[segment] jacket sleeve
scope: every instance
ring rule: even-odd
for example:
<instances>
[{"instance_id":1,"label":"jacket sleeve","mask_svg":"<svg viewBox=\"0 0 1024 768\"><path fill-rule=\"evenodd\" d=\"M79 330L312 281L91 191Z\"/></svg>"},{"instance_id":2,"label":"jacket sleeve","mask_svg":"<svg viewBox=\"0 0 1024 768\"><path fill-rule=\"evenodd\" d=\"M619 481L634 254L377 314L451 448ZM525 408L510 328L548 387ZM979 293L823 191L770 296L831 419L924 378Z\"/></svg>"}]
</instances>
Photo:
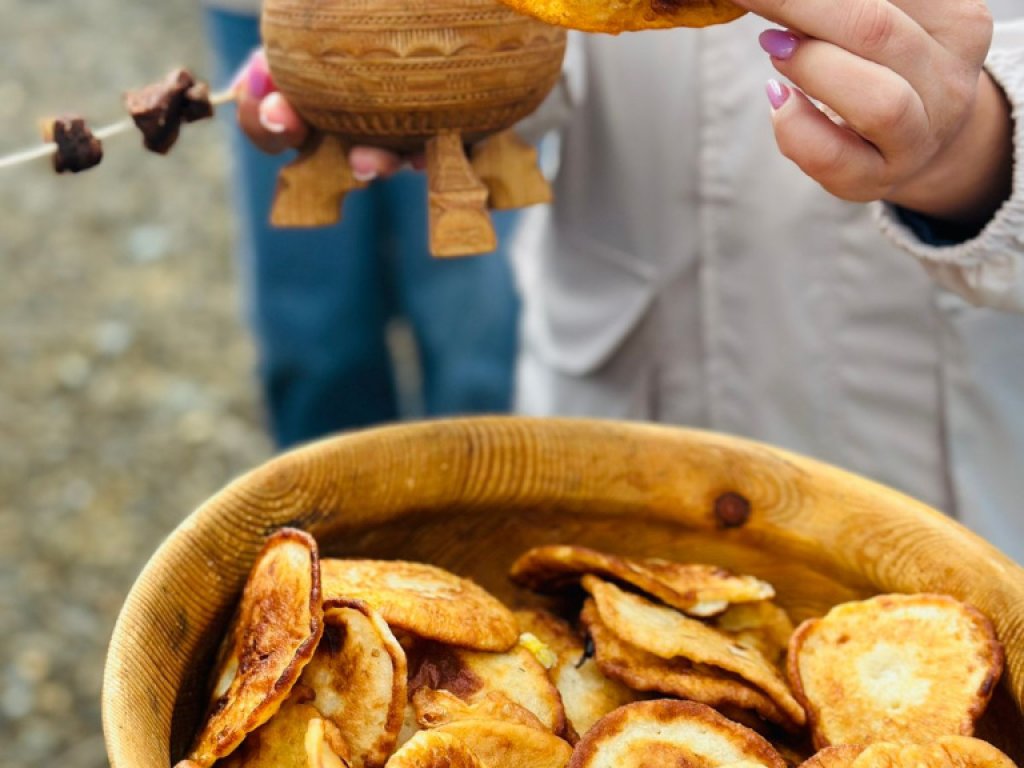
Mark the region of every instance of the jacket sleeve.
<instances>
[{"instance_id":1,"label":"jacket sleeve","mask_svg":"<svg viewBox=\"0 0 1024 768\"><path fill-rule=\"evenodd\" d=\"M586 91L586 70L583 46L583 34L575 31L568 31L567 45L560 79L538 109L515 125L515 132L524 139L535 144L551 131L561 128L568 120L572 113L583 101Z\"/></svg>"},{"instance_id":2,"label":"jacket sleeve","mask_svg":"<svg viewBox=\"0 0 1024 768\"><path fill-rule=\"evenodd\" d=\"M1011 105L1013 122L1014 164L1011 196L981 231L963 242L944 242L930 235L927 226L888 204L876 203L876 211L882 230L902 248L917 258L932 277L943 287L961 296L972 304L1024 313L1024 18L997 25L993 45L985 65L988 72L1005 92Z\"/></svg>"}]
</instances>

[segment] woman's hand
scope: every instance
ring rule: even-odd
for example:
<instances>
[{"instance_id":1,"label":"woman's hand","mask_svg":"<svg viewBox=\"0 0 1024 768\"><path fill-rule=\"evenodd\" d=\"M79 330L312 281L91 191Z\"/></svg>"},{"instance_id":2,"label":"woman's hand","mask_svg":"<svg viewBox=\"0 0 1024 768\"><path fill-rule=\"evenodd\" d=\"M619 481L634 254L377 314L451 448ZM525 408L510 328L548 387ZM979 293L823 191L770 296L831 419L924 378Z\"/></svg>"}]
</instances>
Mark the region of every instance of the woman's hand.
<instances>
[{"instance_id":1,"label":"woman's hand","mask_svg":"<svg viewBox=\"0 0 1024 768\"><path fill-rule=\"evenodd\" d=\"M992 19L982 0L736 0L745 7L792 30L768 30L759 39L777 70L800 90L771 80L767 86L779 150L832 193L847 200L865 201L882 199L932 216L964 224L984 223L1010 194L1012 157L1012 127L1009 107L1001 90L981 68L991 43ZM826 106L822 111L807 96Z\"/></svg>"},{"instance_id":2,"label":"woman's hand","mask_svg":"<svg viewBox=\"0 0 1024 768\"><path fill-rule=\"evenodd\" d=\"M257 50L249 59L236 76L233 87L236 94L238 120L241 128L254 145L269 154L278 154L286 150L300 147L307 140L309 128L274 85L262 50ZM356 179L365 182L392 175L402 167L403 159L393 153L371 147L354 147L349 154L349 164Z\"/></svg>"}]
</instances>

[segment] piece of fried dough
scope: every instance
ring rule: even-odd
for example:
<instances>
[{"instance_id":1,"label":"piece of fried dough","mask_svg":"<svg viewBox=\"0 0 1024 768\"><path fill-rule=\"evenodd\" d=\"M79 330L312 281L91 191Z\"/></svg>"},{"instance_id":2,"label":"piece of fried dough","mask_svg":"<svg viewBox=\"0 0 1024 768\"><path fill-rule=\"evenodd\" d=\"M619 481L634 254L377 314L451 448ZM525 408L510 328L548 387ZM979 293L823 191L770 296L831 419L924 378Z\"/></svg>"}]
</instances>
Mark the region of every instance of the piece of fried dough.
<instances>
[{"instance_id":1,"label":"piece of fried dough","mask_svg":"<svg viewBox=\"0 0 1024 768\"><path fill-rule=\"evenodd\" d=\"M685 659L664 659L625 643L601 622L592 600L587 600L580 616L594 643L596 663L604 674L638 691L657 692L679 697L717 708L728 705L755 712L766 719L790 729L794 728L792 721L774 701L759 689L714 668L693 663Z\"/></svg>"},{"instance_id":2,"label":"piece of fried dough","mask_svg":"<svg viewBox=\"0 0 1024 768\"><path fill-rule=\"evenodd\" d=\"M471 720L467 719L448 723L426 733L441 732L450 735L467 746L486 768L564 768L569 762L573 748L564 740L548 732L520 724L497 720Z\"/></svg>"},{"instance_id":3,"label":"piece of fried dough","mask_svg":"<svg viewBox=\"0 0 1024 768\"><path fill-rule=\"evenodd\" d=\"M361 600L381 614L391 627L421 637L475 650L504 651L515 645L519 634L514 617L507 607L475 583L430 565L400 561L348 560L324 558L321 564L324 602L327 608L335 601Z\"/></svg>"},{"instance_id":4,"label":"piece of fried dough","mask_svg":"<svg viewBox=\"0 0 1024 768\"><path fill-rule=\"evenodd\" d=\"M865 749L866 745L834 745L819 751L807 760L800 764L799 768L852 768L853 762Z\"/></svg>"},{"instance_id":5,"label":"piece of fried dough","mask_svg":"<svg viewBox=\"0 0 1024 768\"><path fill-rule=\"evenodd\" d=\"M946 736L927 744L876 742L868 746L849 764L849 768L1017 768L1011 759L987 742L970 737L958 736Z\"/></svg>"},{"instance_id":6,"label":"piece of fried dough","mask_svg":"<svg viewBox=\"0 0 1024 768\"><path fill-rule=\"evenodd\" d=\"M747 11L727 0L618 0L612 3L605 0L501 0L513 9L551 24L584 31L616 34L620 32L683 26L690 27L701 27L729 22L743 15Z\"/></svg>"},{"instance_id":7,"label":"piece of fried dough","mask_svg":"<svg viewBox=\"0 0 1024 768\"><path fill-rule=\"evenodd\" d=\"M658 605L638 595L625 592L612 584L588 575L583 577L583 586L593 597L600 620L609 630L627 643L664 659L684 658L695 664L705 664L736 675L768 695L794 725L803 725L806 721L804 710L790 691L784 679L775 666L756 649L741 646L725 634L672 608Z\"/></svg>"},{"instance_id":8,"label":"piece of fried dough","mask_svg":"<svg viewBox=\"0 0 1024 768\"><path fill-rule=\"evenodd\" d=\"M521 645L517 645L510 651L502 653L475 651L433 643L422 643L410 659L410 690L414 692L421 687L448 691L469 704L473 704L483 699L491 692L497 692L533 714L548 730L562 736L566 727L565 713L559 692L550 679L546 670L531 652Z\"/></svg>"},{"instance_id":9,"label":"piece of fried dough","mask_svg":"<svg viewBox=\"0 0 1024 768\"><path fill-rule=\"evenodd\" d=\"M423 728L430 729L451 722L468 719L497 719L521 724L547 731L550 730L530 711L510 699L499 691L490 691L481 697L476 697L472 703L467 702L444 689L437 690L424 686L416 690L412 698L412 703L416 716L417 724Z\"/></svg>"},{"instance_id":10,"label":"piece of fried dough","mask_svg":"<svg viewBox=\"0 0 1024 768\"><path fill-rule=\"evenodd\" d=\"M930 745L930 749L946 761L943 765L958 768L1018 768L1008 756L991 744L979 738L956 735L942 737Z\"/></svg>"},{"instance_id":11,"label":"piece of fried dough","mask_svg":"<svg viewBox=\"0 0 1024 768\"><path fill-rule=\"evenodd\" d=\"M545 610L517 611L516 617L522 631L532 634L554 654L555 661L548 671L561 696L566 715L576 734L582 735L599 719L616 708L640 698L636 692L622 683L606 676L599 668L595 659L587 655L583 641L567 622Z\"/></svg>"},{"instance_id":12,"label":"piece of fried dough","mask_svg":"<svg viewBox=\"0 0 1024 768\"><path fill-rule=\"evenodd\" d=\"M394 750L403 721L407 698L407 665L405 653L380 615L364 604L356 603L347 607L336 606L326 611L323 637L313 658L304 671L299 682L315 693L313 705L339 729L342 737L351 750L351 764L356 768L381 768Z\"/></svg>"},{"instance_id":13,"label":"piece of fried dough","mask_svg":"<svg viewBox=\"0 0 1024 768\"><path fill-rule=\"evenodd\" d=\"M310 535L294 529L282 529L271 536L257 558L244 588L232 634L233 649L224 656L230 671L218 670L214 676L223 692L213 703L210 714L194 743L189 758L202 768L208 768L218 759L231 754L248 734L269 720L282 704L314 653L323 631L323 614L317 544Z\"/></svg>"},{"instance_id":14,"label":"piece of fried dough","mask_svg":"<svg viewBox=\"0 0 1024 768\"><path fill-rule=\"evenodd\" d=\"M637 702L626 705L605 716L583 737L573 753L569 768L642 768L646 766L684 766L696 768L714 768L748 760L761 768L785 768L785 763L768 741L754 732L729 720L710 708L695 702L663 699Z\"/></svg>"},{"instance_id":15,"label":"piece of fried dough","mask_svg":"<svg viewBox=\"0 0 1024 768\"><path fill-rule=\"evenodd\" d=\"M722 613L712 619L712 625L728 634L744 647L755 647L769 660L777 664L782 661L795 627L785 610L770 600L732 604Z\"/></svg>"},{"instance_id":16,"label":"piece of fried dough","mask_svg":"<svg viewBox=\"0 0 1024 768\"><path fill-rule=\"evenodd\" d=\"M419 731L388 760L387 768L489 768L468 747L455 737L439 731Z\"/></svg>"},{"instance_id":17,"label":"piece of fried dough","mask_svg":"<svg viewBox=\"0 0 1024 768\"><path fill-rule=\"evenodd\" d=\"M920 594L916 595L884 595L836 606L824 617L802 623L791 639L787 667L795 694L807 709L815 745L819 748L833 744L890 741L927 742L947 734L972 735L975 721L986 707L1002 671L1004 655L991 624L979 611L948 596Z\"/></svg>"},{"instance_id":18,"label":"piece of fried dough","mask_svg":"<svg viewBox=\"0 0 1024 768\"><path fill-rule=\"evenodd\" d=\"M304 692L300 692L301 686L296 686L292 695L265 724L248 735L240 747L217 765L226 768L308 768L308 758L305 742L310 722L319 718L319 712L308 703L309 696Z\"/></svg>"},{"instance_id":19,"label":"piece of fried dough","mask_svg":"<svg viewBox=\"0 0 1024 768\"><path fill-rule=\"evenodd\" d=\"M321 718L313 718L308 723L305 740L308 768L351 768L351 752L340 731L332 722Z\"/></svg>"},{"instance_id":20,"label":"piece of fried dough","mask_svg":"<svg viewBox=\"0 0 1024 768\"><path fill-rule=\"evenodd\" d=\"M691 615L708 616L723 612L729 604L771 599L775 593L771 585L754 577L737 575L717 566L676 563L660 559L629 559L578 546L559 545L539 547L526 551L511 567L510 576L516 583L535 591L548 591L579 582L584 574L590 574L625 583L665 603Z\"/></svg>"}]
</instances>

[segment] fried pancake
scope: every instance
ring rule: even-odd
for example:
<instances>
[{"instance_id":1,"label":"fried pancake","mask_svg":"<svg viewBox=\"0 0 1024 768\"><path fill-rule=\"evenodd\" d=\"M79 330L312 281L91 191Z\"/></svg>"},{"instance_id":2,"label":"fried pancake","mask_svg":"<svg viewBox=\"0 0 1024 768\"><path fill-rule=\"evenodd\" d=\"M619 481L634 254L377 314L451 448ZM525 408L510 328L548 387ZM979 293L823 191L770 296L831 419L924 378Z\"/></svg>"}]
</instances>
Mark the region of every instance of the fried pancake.
<instances>
[{"instance_id":1,"label":"fried pancake","mask_svg":"<svg viewBox=\"0 0 1024 768\"><path fill-rule=\"evenodd\" d=\"M521 629L534 635L554 653L555 661L548 671L561 696L567 718L576 734L582 735L599 719L616 708L639 698L638 694L622 683L605 675L599 668L595 658L587 656L583 641L567 622L546 611L517 611L516 617Z\"/></svg>"},{"instance_id":2,"label":"fried pancake","mask_svg":"<svg viewBox=\"0 0 1024 768\"><path fill-rule=\"evenodd\" d=\"M344 560L325 558L321 564L324 603L327 608L334 601L362 601L378 612L393 629L405 631L417 636L475 650L504 651L515 645L519 635L512 612L495 598L473 582L430 565L400 561Z\"/></svg>"},{"instance_id":3,"label":"fried pancake","mask_svg":"<svg viewBox=\"0 0 1024 768\"><path fill-rule=\"evenodd\" d=\"M993 746L982 740L961 736L947 736L926 744L876 742L868 746L849 764L849 768L1017 768L1011 759Z\"/></svg>"},{"instance_id":4,"label":"fried pancake","mask_svg":"<svg viewBox=\"0 0 1024 768\"><path fill-rule=\"evenodd\" d=\"M417 720L417 715L412 701L408 700L403 712L403 722L396 743L396 749L400 748L406 744L416 733L420 731L420 726Z\"/></svg>"},{"instance_id":5,"label":"fried pancake","mask_svg":"<svg viewBox=\"0 0 1024 768\"><path fill-rule=\"evenodd\" d=\"M815 745L819 748L833 744L887 741L927 742L948 734L972 735L975 721L986 707L1002 671L1004 654L990 622L977 610L945 595L885 595L835 606L825 617L804 622L793 635L788 653L788 672L795 694L807 709Z\"/></svg>"},{"instance_id":6,"label":"fried pancake","mask_svg":"<svg viewBox=\"0 0 1024 768\"><path fill-rule=\"evenodd\" d=\"M569 768L644 768L648 766L682 766L686 768L711 768L749 761L759 768L786 768L784 761L766 740L752 731L727 719L709 707L693 702L664 699L636 702L623 706L604 717L583 737L573 753Z\"/></svg>"},{"instance_id":7,"label":"fried pancake","mask_svg":"<svg viewBox=\"0 0 1024 768\"><path fill-rule=\"evenodd\" d=\"M501 0L513 9L551 24L584 31L616 34L620 32L683 26L690 27L701 27L729 22L743 15L746 11L728 0L618 0L612 3L605 0Z\"/></svg>"},{"instance_id":8,"label":"fried pancake","mask_svg":"<svg viewBox=\"0 0 1024 768\"><path fill-rule=\"evenodd\" d=\"M250 733L269 720L282 704L314 653L323 631L323 614L317 544L310 535L294 529L282 529L271 536L257 558L246 583L230 638L231 650L222 656L224 665L214 676L222 693L214 700L210 714L194 743L189 758L201 768L209 768L215 761L232 753Z\"/></svg>"},{"instance_id":9,"label":"fried pancake","mask_svg":"<svg viewBox=\"0 0 1024 768\"><path fill-rule=\"evenodd\" d=\"M485 768L564 768L569 762L573 748L564 740L546 731L519 724L496 720L461 720L448 723L426 733L440 732L452 736L471 750Z\"/></svg>"},{"instance_id":10,"label":"fried pancake","mask_svg":"<svg viewBox=\"0 0 1024 768\"><path fill-rule=\"evenodd\" d=\"M546 670L531 652L521 645L517 645L510 651L503 653L480 652L433 643L422 643L414 652L411 662L409 687L414 693L421 687L447 691L469 704L477 704L495 691L534 715L546 729L563 736L566 726L565 713L559 692L550 679Z\"/></svg>"},{"instance_id":11,"label":"fried pancake","mask_svg":"<svg viewBox=\"0 0 1024 768\"><path fill-rule=\"evenodd\" d=\"M547 731L550 730L530 711L514 702L499 691L491 691L481 697L477 697L472 703L468 703L444 689L436 690L423 686L416 690L411 699L418 725L425 729L431 729L457 720L474 719L494 719L517 723Z\"/></svg>"},{"instance_id":12,"label":"fried pancake","mask_svg":"<svg viewBox=\"0 0 1024 768\"><path fill-rule=\"evenodd\" d=\"M785 610L770 600L764 600L755 602L732 604L721 614L713 618L712 625L732 636L737 642L745 647L755 647L769 660L777 664L782 661L794 628L793 624Z\"/></svg>"},{"instance_id":13,"label":"fried pancake","mask_svg":"<svg viewBox=\"0 0 1024 768\"><path fill-rule=\"evenodd\" d=\"M420 731L413 737L388 760L386 768L488 768L468 747L455 737L438 731Z\"/></svg>"},{"instance_id":14,"label":"fried pancake","mask_svg":"<svg viewBox=\"0 0 1024 768\"><path fill-rule=\"evenodd\" d=\"M340 731L332 722L319 718L313 718L308 723L305 740L308 768L351 768L351 752Z\"/></svg>"},{"instance_id":15,"label":"fried pancake","mask_svg":"<svg viewBox=\"0 0 1024 768\"><path fill-rule=\"evenodd\" d=\"M326 611L323 637L313 658L299 681L315 693L313 704L323 717L328 718L339 730L344 741L351 749L351 763L354 768L381 768L395 748L407 701L407 667L405 653L382 618L364 604L355 603L350 607L334 607Z\"/></svg>"},{"instance_id":16,"label":"fried pancake","mask_svg":"<svg viewBox=\"0 0 1024 768\"><path fill-rule=\"evenodd\" d=\"M298 685L292 695L265 724L248 735L240 747L217 765L226 768L309 768L305 739L310 723L319 718L318 712L305 700L309 697L302 694L296 696Z\"/></svg>"},{"instance_id":17,"label":"fried pancake","mask_svg":"<svg viewBox=\"0 0 1024 768\"><path fill-rule=\"evenodd\" d=\"M834 745L821 750L801 764L799 768L852 768L854 761L865 749L866 745Z\"/></svg>"},{"instance_id":18,"label":"fried pancake","mask_svg":"<svg viewBox=\"0 0 1024 768\"><path fill-rule=\"evenodd\" d=\"M593 596L599 618L608 629L626 643L663 659L685 659L694 664L708 665L736 676L765 693L794 725L803 725L806 720L804 710L790 691L784 679L774 665L755 648L744 648L727 635L672 608L658 605L638 595L625 592L612 584L588 575L583 577L583 586Z\"/></svg>"},{"instance_id":19,"label":"fried pancake","mask_svg":"<svg viewBox=\"0 0 1024 768\"><path fill-rule=\"evenodd\" d=\"M770 599L775 595L771 585L754 577L736 575L720 567L702 564L682 564L659 559L629 559L578 546L559 545L539 547L526 551L511 567L510 576L514 582L535 591L550 591L579 582L586 573L631 585L638 590L691 615L708 616L723 612L729 604Z\"/></svg>"},{"instance_id":20,"label":"fried pancake","mask_svg":"<svg viewBox=\"0 0 1024 768\"><path fill-rule=\"evenodd\" d=\"M765 718L791 729L794 727L790 718L761 690L715 668L690 662L686 659L664 659L625 643L601 622L592 600L587 600L580 617L593 640L597 665L604 674L638 691L663 693L704 704L715 708L730 706L753 711Z\"/></svg>"},{"instance_id":21,"label":"fried pancake","mask_svg":"<svg viewBox=\"0 0 1024 768\"><path fill-rule=\"evenodd\" d=\"M952 768L1017 768L1015 764L1006 754L987 742L977 738L955 735L940 738L930 746L931 751L945 761L942 765Z\"/></svg>"}]
</instances>

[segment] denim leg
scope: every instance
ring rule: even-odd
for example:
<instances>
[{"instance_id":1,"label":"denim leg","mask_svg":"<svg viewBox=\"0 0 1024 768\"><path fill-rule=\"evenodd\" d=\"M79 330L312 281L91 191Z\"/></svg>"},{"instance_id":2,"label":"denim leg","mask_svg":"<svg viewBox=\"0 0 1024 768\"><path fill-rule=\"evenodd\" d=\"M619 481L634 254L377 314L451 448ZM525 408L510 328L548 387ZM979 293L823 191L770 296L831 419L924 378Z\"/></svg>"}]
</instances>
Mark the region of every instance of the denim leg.
<instances>
[{"instance_id":1,"label":"denim leg","mask_svg":"<svg viewBox=\"0 0 1024 768\"><path fill-rule=\"evenodd\" d=\"M390 181L386 188L390 220L389 235L395 245L396 265L394 271L399 306L410 322L420 350L425 409L430 416L506 411L510 410L516 351L519 304L507 255L500 245L497 253L466 258L434 259L428 253L426 185L424 175L404 171ZM501 245L506 243L516 220L517 212L498 212L493 216Z\"/></svg>"},{"instance_id":2,"label":"denim leg","mask_svg":"<svg viewBox=\"0 0 1024 768\"><path fill-rule=\"evenodd\" d=\"M345 200L341 225L313 230L286 230L269 227L268 217L279 167L290 158L271 158L257 151L237 129L232 111L224 107L224 122L230 126L234 169L233 192L240 225L240 259L246 305L258 348L260 381L274 439L281 448L341 430L392 420L397 416L393 378L384 329L393 308L380 249L383 223L380 214L384 196L374 188L350 194ZM208 31L216 51L220 85L226 82L260 41L257 17L209 9L207 13Z\"/></svg>"}]
</instances>

